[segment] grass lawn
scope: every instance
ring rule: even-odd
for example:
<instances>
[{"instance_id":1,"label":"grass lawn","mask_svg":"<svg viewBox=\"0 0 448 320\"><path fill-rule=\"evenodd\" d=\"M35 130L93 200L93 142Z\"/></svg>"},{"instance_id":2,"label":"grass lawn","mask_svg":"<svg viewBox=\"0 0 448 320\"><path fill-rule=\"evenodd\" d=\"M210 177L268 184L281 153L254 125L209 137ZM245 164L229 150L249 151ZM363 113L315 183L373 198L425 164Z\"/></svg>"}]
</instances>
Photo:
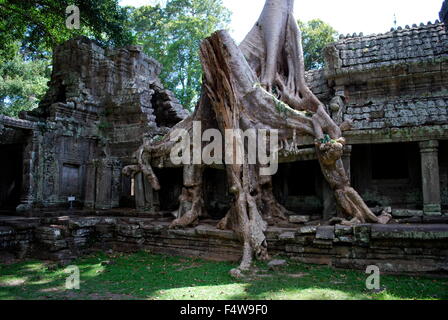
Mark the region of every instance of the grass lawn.
<instances>
[{"instance_id":1,"label":"grass lawn","mask_svg":"<svg viewBox=\"0 0 448 320\"><path fill-rule=\"evenodd\" d=\"M323 266L307 265L288 260L288 266L271 272L264 263L256 263L256 270L242 280L235 280L228 273L236 264L165 256L140 252L132 255L116 254L110 255L98 254L80 259L74 262L80 269L81 282L80 290L65 290L65 280L68 275L63 267L57 267L37 261L28 261L12 265L0 265L0 299L147 299L151 300L182 299L194 300L199 299L272 299L276 300L331 299L343 300L359 299L448 299L448 278L440 278L381 275L382 291L376 293L366 289L365 281L368 276L362 272L338 270Z\"/></svg>"}]
</instances>

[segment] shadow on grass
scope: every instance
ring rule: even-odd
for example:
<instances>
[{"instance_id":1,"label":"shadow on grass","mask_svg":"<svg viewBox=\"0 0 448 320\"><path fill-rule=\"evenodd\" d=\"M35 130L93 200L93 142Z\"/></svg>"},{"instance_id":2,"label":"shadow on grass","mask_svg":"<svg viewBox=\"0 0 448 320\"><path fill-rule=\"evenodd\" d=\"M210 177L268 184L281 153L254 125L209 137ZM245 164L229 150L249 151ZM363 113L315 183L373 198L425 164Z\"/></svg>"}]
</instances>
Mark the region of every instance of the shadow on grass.
<instances>
[{"instance_id":1,"label":"shadow on grass","mask_svg":"<svg viewBox=\"0 0 448 320\"><path fill-rule=\"evenodd\" d=\"M73 265L80 267L81 281L81 289L74 291L65 290L65 280L68 275L64 272L64 268L53 269L40 262L31 261L9 266L0 266L0 299L158 299L223 299L267 299L305 299L310 300L319 299L335 299L339 300L354 299L448 299L448 280L423 277L395 276L381 276L381 286L386 289L378 294L365 290L366 275L358 271L346 271L336 270L326 267L300 264L290 261L289 265L275 272L271 271L262 263L256 263L256 271L239 281L230 277L229 272L236 265L223 262L211 262L202 260L150 254L143 252L130 255L117 254L110 256L99 254L75 261Z\"/></svg>"}]
</instances>

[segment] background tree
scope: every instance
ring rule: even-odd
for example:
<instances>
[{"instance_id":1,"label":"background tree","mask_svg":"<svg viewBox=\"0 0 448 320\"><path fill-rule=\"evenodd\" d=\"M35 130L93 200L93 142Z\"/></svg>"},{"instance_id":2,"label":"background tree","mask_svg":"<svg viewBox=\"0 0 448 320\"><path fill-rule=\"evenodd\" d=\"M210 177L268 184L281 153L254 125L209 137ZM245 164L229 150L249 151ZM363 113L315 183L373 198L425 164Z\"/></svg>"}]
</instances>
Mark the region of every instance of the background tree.
<instances>
[{"instance_id":1,"label":"background tree","mask_svg":"<svg viewBox=\"0 0 448 320\"><path fill-rule=\"evenodd\" d=\"M126 10L120 7L117 0L0 0L0 53L3 57L12 58L16 55L14 51L16 40L20 42L22 51L29 57L48 57L53 47L77 35L85 35L95 39L105 45L121 46L133 41L131 35L125 28L125 22L127 18ZM66 8L70 5L75 5L79 7L81 28L78 30L66 28Z\"/></svg>"},{"instance_id":2,"label":"background tree","mask_svg":"<svg viewBox=\"0 0 448 320\"><path fill-rule=\"evenodd\" d=\"M302 32L302 37L304 56L304 61L306 70L317 69L323 67L324 63L324 59L322 53L324 48L329 44L335 41L339 33L330 25L319 19L314 19L305 23L300 21L297 21Z\"/></svg>"},{"instance_id":3,"label":"background tree","mask_svg":"<svg viewBox=\"0 0 448 320\"><path fill-rule=\"evenodd\" d=\"M222 0L169 0L164 9L159 6L146 6L138 8L127 8L131 18L128 26L136 38L137 43L143 46L145 53L159 61L164 66L161 77L166 87L172 90L185 108L193 110L200 94L202 74L202 69L199 57L199 50L201 40L211 35L215 30L227 28L230 18L230 13L223 5Z\"/></svg>"},{"instance_id":4,"label":"background tree","mask_svg":"<svg viewBox=\"0 0 448 320\"><path fill-rule=\"evenodd\" d=\"M57 45L75 36L84 35L94 39L103 45L120 46L133 43L132 33L126 28L127 10L118 6L118 0L0 0L0 75L2 79L0 86L0 113L16 117L21 110L29 110L37 106L47 87L46 83L49 79L52 49ZM80 30L66 29L66 7L73 4L78 6L80 10Z\"/></svg>"}]
</instances>

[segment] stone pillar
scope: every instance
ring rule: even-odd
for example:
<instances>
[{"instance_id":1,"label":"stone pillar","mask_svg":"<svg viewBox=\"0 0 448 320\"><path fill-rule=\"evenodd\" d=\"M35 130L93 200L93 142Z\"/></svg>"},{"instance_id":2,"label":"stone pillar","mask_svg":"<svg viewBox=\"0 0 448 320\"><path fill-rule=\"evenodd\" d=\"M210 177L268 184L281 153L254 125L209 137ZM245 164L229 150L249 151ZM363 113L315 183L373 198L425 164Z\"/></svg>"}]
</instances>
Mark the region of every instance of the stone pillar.
<instances>
[{"instance_id":1,"label":"stone pillar","mask_svg":"<svg viewBox=\"0 0 448 320\"><path fill-rule=\"evenodd\" d=\"M20 202L19 206L15 210L20 213L26 212L32 210L34 204L37 196L36 192L37 180L33 177L39 176L38 169L39 162L41 161L39 151L39 141L40 135L38 131L32 131L28 139L23 151L23 169L22 186Z\"/></svg>"},{"instance_id":2,"label":"stone pillar","mask_svg":"<svg viewBox=\"0 0 448 320\"><path fill-rule=\"evenodd\" d=\"M112 192L112 165L107 159L97 160L97 167L96 174L97 172L95 191L96 191L95 208L104 210L112 208L111 202Z\"/></svg>"},{"instance_id":3,"label":"stone pillar","mask_svg":"<svg viewBox=\"0 0 448 320\"><path fill-rule=\"evenodd\" d=\"M437 140L432 140L428 141L420 142L421 163L422 171L422 182L424 211L425 215L441 215L441 205L440 182L439 175L438 152L438 148L439 144Z\"/></svg>"},{"instance_id":4,"label":"stone pillar","mask_svg":"<svg viewBox=\"0 0 448 320\"><path fill-rule=\"evenodd\" d=\"M156 210L155 205L154 192L152 187L150 183L146 177L141 173L135 174L135 193L136 209L140 211L151 213L155 213Z\"/></svg>"},{"instance_id":5,"label":"stone pillar","mask_svg":"<svg viewBox=\"0 0 448 320\"><path fill-rule=\"evenodd\" d=\"M114 158L109 158L105 159L98 159L87 165L87 179L85 203L86 207L105 210L115 208L119 206L121 183L121 162Z\"/></svg>"},{"instance_id":6,"label":"stone pillar","mask_svg":"<svg viewBox=\"0 0 448 320\"><path fill-rule=\"evenodd\" d=\"M144 182L143 178L144 178L143 174L141 172L136 174L134 178L135 180L135 187L134 191L135 193L136 209L140 211L145 211L146 209L146 202L145 197Z\"/></svg>"},{"instance_id":7,"label":"stone pillar","mask_svg":"<svg viewBox=\"0 0 448 320\"><path fill-rule=\"evenodd\" d=\"M86 176L85 197L84 204L86 208L93 209L95 208L96 196L96 164L93 160L92 162L88 163L86 167Z\"/></svg>"}]
</instances>

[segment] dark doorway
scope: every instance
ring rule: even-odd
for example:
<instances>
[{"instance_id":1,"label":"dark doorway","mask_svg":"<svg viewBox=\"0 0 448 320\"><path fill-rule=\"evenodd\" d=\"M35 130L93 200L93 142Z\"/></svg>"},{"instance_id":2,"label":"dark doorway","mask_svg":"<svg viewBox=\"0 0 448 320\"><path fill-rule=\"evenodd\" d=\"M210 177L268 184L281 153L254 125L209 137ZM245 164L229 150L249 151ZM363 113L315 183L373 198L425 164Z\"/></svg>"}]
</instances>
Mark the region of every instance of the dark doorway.
<instances>
[{"instance_id":1,"label":"dark doorway","mask_svg":"<svg viewBox=\"0 0 448 320\"><path fill-rule=\"evenodd\" d=\"M163 211L173 211L179 209L179 196L181 195L183 183L183 168L166 168L162 169L154 168L154 171L159 180L161 188L159 192L160 210Z\"/></svg>"},{"instance_id":2,"label":"dark doorway","mask_svg":"<svg viewBox=\"0 0 448 320\"><path fill-rule=\"evenodd\" d=\"M204 202L208 215L212 218L217 220L224 218L228 211L230 210L233 199L233 196L229 192L227 177L226 171L217 169L210 168L206 168L203 173L204 193Z\"/></svg>"},{"instance_id":3,"label":"dark doorway","mask_svg":"<svg viewBox=\"0 0 448 320\"><path fill-rule=\"evenodd\" d=\"M322 196L322 190L323 176L321 172L320 166L317 160L301 161L292 163L280 164L278 172L273 178L274 194L279 202L291 211L303 215L314 215L321 214L323 209Z\"/></svg>"},{"instance_id":4,"label":"dark doorway","mask_svg":"<svg viewBox=\"0 0 448 320\"><path fill-rule=\"evenodd\" d=\"M394 208L407 209L422 209L422 198L421 165L419 147L417 143L392 143L390 144L354 145L352 150L351 169L352 183L354 187L360 194L369 207L373 207L377 206L384 207L390 206Z\"/></svg>"},{"instance_id":5,"label":"dark doorway","mask_svg":"<svg viewBox=\"0 0 448 320\"><path fill-rule=\"evenodd\" d=\"M0 145L0 210L14 210L19 205L20 201L22 185L23 155L23 146L14 144L15 145Z\"/></svg>"}]
</instances>

